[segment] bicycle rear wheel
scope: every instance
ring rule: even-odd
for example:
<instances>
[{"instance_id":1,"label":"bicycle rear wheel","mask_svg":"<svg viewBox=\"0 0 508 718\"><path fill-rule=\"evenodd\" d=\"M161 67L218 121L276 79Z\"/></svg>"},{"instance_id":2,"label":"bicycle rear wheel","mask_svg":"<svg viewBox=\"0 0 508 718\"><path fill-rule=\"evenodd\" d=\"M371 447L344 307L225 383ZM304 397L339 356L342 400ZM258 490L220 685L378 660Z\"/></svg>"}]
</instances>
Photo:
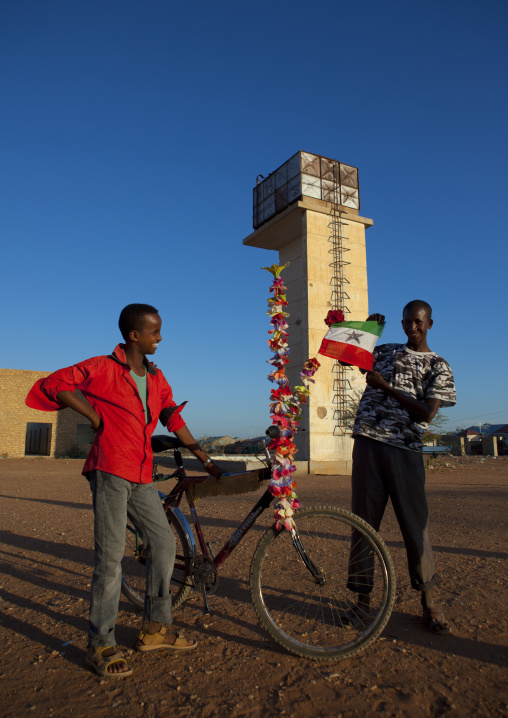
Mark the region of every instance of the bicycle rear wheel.
<instances>
[{"instance_id":1,"label":"bicycle rear wheel","mask_svg":"<svg viewBox=\"0 0 508 718\"><path fill-rule=\"evenodd\" d=\"M263 535L254 554L250 578L253 603L260 622L272 637L289 651L298 655L317 660L337 660L346 658L366 648L381 633L391 614L395 595L395 575L390 555L380 536L364 521L348 511L331 507L313 507L295 512L296 534L283 529L280 533L274 526ZM368 615L357 606L357 594L370 592L370 611ZM350 561L350 551L354 558L354 565Z\"/></svg>"},{"instance_id":2,"label":"bicycle rear wheel","mask_svg":"<svg viewBox=\"0 0 508 718\"><path fill-rule=\"evenodd\" d=\"M136 607L142 609L144 604L144 600L146 580L146 559L141 537L130 521L126 528L126 540L125 553L122 562L122 580L121 589L124 596ZM180 606L187 597L192 587L192 581L188 572L191 562L191 552L183 529L170 510L165 513L170 526L175 536L176 544L176 552L175 565L171 579L172 609L174 610Z\"/></svg>"}]
</instances>

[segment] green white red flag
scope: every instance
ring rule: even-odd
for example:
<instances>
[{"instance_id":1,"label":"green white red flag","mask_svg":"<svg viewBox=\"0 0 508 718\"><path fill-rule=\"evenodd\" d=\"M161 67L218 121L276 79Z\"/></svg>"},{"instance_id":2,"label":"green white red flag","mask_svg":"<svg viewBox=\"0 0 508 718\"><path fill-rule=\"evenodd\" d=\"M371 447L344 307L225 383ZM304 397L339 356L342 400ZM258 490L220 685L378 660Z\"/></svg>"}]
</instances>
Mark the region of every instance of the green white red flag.
<instances>
[{"instance_id":1,"label":"green white red flag","mask_svg":"<svg viewBox=\"0 0 508 718\"><path fill-rule=\"evenodd\" d=\"M363 369L368 371L372 369L374 360L373 353L376 343L383 331L384 325L374 321L359 322L355 321L343 321L343 322L331 324L319 350L320 354Z\"/></svg>"}]
</instances>

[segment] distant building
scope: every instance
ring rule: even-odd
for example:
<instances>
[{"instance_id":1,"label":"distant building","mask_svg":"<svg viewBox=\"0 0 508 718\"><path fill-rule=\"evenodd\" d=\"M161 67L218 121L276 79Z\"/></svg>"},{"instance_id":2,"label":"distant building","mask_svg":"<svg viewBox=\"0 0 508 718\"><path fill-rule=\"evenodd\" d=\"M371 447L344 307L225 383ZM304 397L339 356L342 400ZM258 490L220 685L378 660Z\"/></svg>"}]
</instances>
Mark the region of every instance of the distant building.
<instances>
[{"instance_id":1,"label":"distant building","mask_svg":"<svg viewBox=\"0 0 508 718\"><path fill-rule=\"evenodd\" d=\"M63 456L87 451L95 437L89 421L70 409L53 412L44 412L29 408L25 402L26 395L36 381L49 375L50 372L0 369L0 457L19 458L26 456Z\"/></svg>"},{"instance_id":2,"label":"distant building","mask_svg":"<svg viewBox=\"0 0 508 718\"><path fill-rule=\"evenodd\" d=\"M231 444L224 446L225 454L234 454L247 455L256 454L263 449L266 436L257 437L243 440L238 440Z\"/></svg>"},{"instance_id":3,"label":"distant building","mask_svg":"<svg viewBox=\"0 0 508 718\"><path fill-rule=\"evenodd\" d=\"M473 428L469 428L461 431L456 434L456 436L461 437L465 437L469 439L467 440L471 440L474 438L478 435L478 431L473 430Z\"/></svg>"},{"instance_id":4,"label":"distant building","mask_svg":"<svg viewBox=\"0 0 508 718\"><path fill-rule=\"evenodd\" d=\"M222 455L227 452L225 450L226 446L234 442L236 438L229 436L222 436L206 436L199 439L200 447L206 452L210 454L217 454Z\"/></svg>"},{"instance_id":5,"label":"distant building","mask_svg":"<svg viewBox=\"0 0 508 718\"><path fill-rule=\"evenodd\" d=\"M471 440L483 435L488 435L506 439L508 438L508 424L495 424L485 423L483 424L469 427L457 433L457 436L463 436Z\"/></svg>"},{"instance_id":6,"label":"distant building","mask_svg":"<svg viewBox=\"0 0 508 718\"><path fill-rule=\"evenodd\" d=\"M508 424L495 424L483 423L485 424L471 426L457 433L456 437L465 438L466 442L466 452L472 454L491 453L493 445L487 441L496 439L496 444L499 455L508 453Z\"/></svg>"}]
</instances>

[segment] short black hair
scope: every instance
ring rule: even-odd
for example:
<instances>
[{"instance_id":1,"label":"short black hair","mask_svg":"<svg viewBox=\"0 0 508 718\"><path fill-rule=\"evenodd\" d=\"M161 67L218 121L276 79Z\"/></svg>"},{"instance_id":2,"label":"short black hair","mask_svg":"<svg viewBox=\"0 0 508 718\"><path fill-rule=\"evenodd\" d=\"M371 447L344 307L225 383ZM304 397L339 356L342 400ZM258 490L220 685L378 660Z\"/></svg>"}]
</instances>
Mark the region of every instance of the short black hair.
<instances>
[{"instance_id":1,"label":"short black hair","mask_svg":"<svg viewBox=\"0 0 508 718\"><path fill-rule=\"evenodd\" d=\"M432 307L426 302L422 300L411 300L403 309L403 314L408 311L415 309L422 309L426 312L428 321L432 318Z\"/></svg>"},{"instance_id":2,"label":"short black hair","mask_svg":"<svg viewBox=\"0 0 508 718\"><path fill-rule=\"evenodd\" d=\"M128 305L121 311L119 319L119 327L124 340L127 341L129 334L132 330L139 331L144 327L144 317L148 314L158 314L158 310L151 305L138 303Z\"/></svg>"}]
</instances>

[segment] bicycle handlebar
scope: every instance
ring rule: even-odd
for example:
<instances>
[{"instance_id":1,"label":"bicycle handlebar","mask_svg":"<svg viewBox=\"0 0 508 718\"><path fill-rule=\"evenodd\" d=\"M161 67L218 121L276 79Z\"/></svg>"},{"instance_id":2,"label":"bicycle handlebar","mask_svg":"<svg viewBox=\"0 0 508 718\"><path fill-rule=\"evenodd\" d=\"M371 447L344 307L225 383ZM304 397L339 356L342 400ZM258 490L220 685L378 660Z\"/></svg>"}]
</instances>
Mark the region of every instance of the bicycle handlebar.
<instances>
[{"instance_id":1,"label":"bicycle handlebar","mask_svg":"<svg viewBox=\"0 0 508 718\"><path fill-rule=\"evenodd\" d=\"M157 435L151 437L151 444L153 452L157 453L168 450L172 450L183 447L183 445L180 440L176 437L171 436L167 435Z\"/></svg>"},{"instance_id":2,"label":"bicycle handlebar","mask_svg":"<svg viewBox=\"0 0 508 718\"><path fill-rule=\"evenodd\" d=\"M166 435L156 435L151 437L151 445L154 453L158 453L170 450L176 450L183 447L183 445L177 437ZM264 443L264 450L263 452L267 461L271 460L267 445L269 440L279 438L281 435L281 430L276 425L272 425L264 432L268 438ZM178 461L176 465L180 465Z\"/></svg>"},{"instance_id":3,"label":"bicycle handlebar","mask_svg":"<svg viewBox=\"0 0 508 718\"><path fill-rule=\"evenodd\" d=\"M155 435L151 437L151 445L154 453L158 453L179 448L183 448L182 442L176 437L165 435ZM280 437L281 433L280 429L276 426L272 425L264 432L269 439L276 439Z\"/></svg>"}]
</instances>

